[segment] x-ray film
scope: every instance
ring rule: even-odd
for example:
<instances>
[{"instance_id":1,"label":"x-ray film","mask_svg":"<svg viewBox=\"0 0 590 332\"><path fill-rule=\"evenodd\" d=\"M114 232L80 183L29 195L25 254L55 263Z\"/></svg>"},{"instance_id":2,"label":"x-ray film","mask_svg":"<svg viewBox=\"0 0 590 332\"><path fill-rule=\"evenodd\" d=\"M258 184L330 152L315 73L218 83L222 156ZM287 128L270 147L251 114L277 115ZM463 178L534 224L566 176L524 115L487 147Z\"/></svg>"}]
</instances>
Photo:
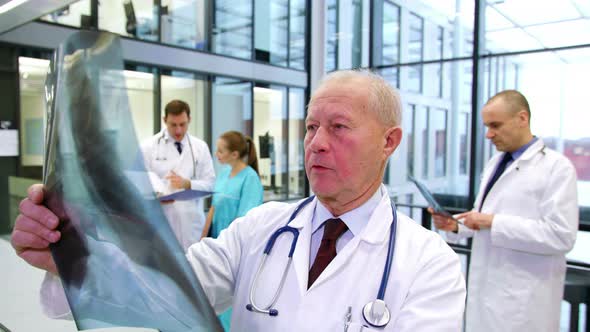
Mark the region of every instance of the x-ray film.
<instances>
[{"instance_id":1,"label":"x-ray film","mask_svg":"<svg viewBox=\"0 0 590 332\"><path fill-rule=\"evenodd\" d=\"M62 240L50 246L78 329L106 328L117 326L152 328L164 332L205 331L222 331L220 324L168 223L153 191L140 189L152 187L144 167L129 108L119 39L113 33L77 32L60 46L51 63L46 86L47 114L45 168L43 173L47 194L46 204L60 217ZM128 177L129 172L146 173L144 177Z\"/></svg>"}]
</instances>

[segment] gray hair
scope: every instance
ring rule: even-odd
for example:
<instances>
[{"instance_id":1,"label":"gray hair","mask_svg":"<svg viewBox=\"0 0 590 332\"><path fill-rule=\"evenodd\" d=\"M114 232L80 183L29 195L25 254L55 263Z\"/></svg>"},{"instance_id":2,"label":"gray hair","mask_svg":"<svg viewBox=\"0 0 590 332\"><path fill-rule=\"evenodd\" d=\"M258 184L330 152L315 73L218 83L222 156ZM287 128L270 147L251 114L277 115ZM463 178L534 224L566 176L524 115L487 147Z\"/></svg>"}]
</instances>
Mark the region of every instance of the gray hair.
<instances>
[{"instance_id":1,"label":"gray hair","mask_svg":"<svg viewBox=\"0 0 590 332\"><path fill-rule=\"evenodd\" d=\"M393 86L380 76L368 70L342 70L332 72L325 76L320 83L316 91L330 84L346 83L349 82L362 81L363 86L367 86L370 94L369 99L369 109L375 113L382 124L388 127L392 127L401 125L402 117L402 113L401 98L399 92ZM311 98L309 104L313 103L315 96L315 92Z\"/></svg>"}]
</instances>

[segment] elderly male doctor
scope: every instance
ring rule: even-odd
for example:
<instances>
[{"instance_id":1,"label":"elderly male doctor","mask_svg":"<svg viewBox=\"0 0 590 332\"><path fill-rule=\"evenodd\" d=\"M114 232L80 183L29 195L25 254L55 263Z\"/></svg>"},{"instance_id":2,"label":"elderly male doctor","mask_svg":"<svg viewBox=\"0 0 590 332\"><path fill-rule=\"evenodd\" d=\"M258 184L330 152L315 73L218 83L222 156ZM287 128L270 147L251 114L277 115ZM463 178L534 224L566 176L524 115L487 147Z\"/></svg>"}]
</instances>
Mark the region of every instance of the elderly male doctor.
<instances>
[{"instance_id":1,"label":"elderly male doctor","mask_svg":"<svg viewBox=\"0 0 590 332\"><path fill-rule=\"evenodd\" d=\"M162 183L167 185L169 191L184 189L190 189L208 191L213 191L215 176L212 159L207 143L187 133L190 120L190 109L188 104L180 100L172 100L165 107L163 120L166 127L159 133L142 143L141 148L147 170L154 173L160 178ZM176 201L163 205L164 212L176 237L184 250L200 239L205 223L203 201L202 199L183 201Z\"/></svg>"},{"instance_id":2,"label":"elderly male doctor","mask_svg":"<svg viewBox=\"0 0 590 332\"><path fill-rule=\"evenodd\" d=\"M387 190L381 183L387 161L399 144L402 137L400 122L401 107L398 93L383 79L368 72L346 71L329 74L310 101L306 123L307 131L304 142L306 171L315 197L295 203L268 203L253 209L244 217L236 219L217 239L207 238L189 248L186 255L214 308L220 313L233 306L232 331L384 331L409 332L423 331L461 332L465 297L465 284L458 257L439 235L422 227L400 212L395 216ZM23 202L12 240L16 252L30 264L55 273L55 266L46 248L49 243L59 241L60 233L54 230L59 221L49 210L38 204L43 197L41 187L32 187L28 200ZM263 251L271 235L286 224L292 216L290 226L299 231L292 263L286 264L293 237L289 232L279 236L256 281L256 274L263 258ZM382 281L395 218L397 225L390 274ZM381 286L383 291L382 301L374 304L375 310L364 310L365 305L376 300ZM63 298L57 296L47 303L55 308L63 307ZM272 314L263 312L268 307Z\"/></svg>"},{"instance_id":3,"label":"elderly male doctor","mask_svg":"<svg viewBox=\"0 0 590 332\"><path fill-rule=\"evenodd\" d=\"M473 244L470 269L466 321L466 332L524 332L558 332L566 268L565 254L574 246L578 225L578 209L576 172L572 164L566 157L546 147L542 139L533 136L530 129L530 109L526 99L519 91L507 90L497 94L486 103L482 111L482 117L487 130L486 137L490 139L500 153L493 157L484 169L479 193L473 210L455 217L464 220L464 226L439 215L434 216L435 226L445 231L450 241L473 236Z\"/></svg>"}]
</instances>

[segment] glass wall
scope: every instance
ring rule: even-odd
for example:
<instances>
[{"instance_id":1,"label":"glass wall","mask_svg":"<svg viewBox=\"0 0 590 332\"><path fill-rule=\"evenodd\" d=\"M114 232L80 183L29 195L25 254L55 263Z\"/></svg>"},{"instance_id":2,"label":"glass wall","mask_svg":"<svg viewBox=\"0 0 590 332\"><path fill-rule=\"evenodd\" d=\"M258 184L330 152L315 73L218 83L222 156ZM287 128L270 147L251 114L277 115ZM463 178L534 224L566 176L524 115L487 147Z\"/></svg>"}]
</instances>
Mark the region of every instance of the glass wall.
<instances>
[{"instance_id":1,"label":"glass wall","mask_svg":"<svg viewBox=\"0 0 590 332\"><path fill-rule=\"evenodd\" d=\"M118 0L100 0L98 4L98 29L109 31L124 36L153 41L158 41L158 6L154 4L154 0L137 0L133 1L129 0L122 1Z\"/></svg>"},{"instance_id":2,"label":"glass wall","mask_svg":"<svg viewBox=\"0 0 590 332\"><path fill-rule=\"evenodd\" d=\"M21 164L23 167L42 166L43 162L44 147L45 109L45 81L49 67L49 60L31 58L27 57L19 57L18 61L19 65L19 73L20 105L21 109L20 116L20 148Z\"/></svg>"},{"instance_id":3,"label":"glass wall","mask_svg":"<svg viewBox=\"0 0 590 332\"><path fill-rule=\"evenodd\" d=\"M289 164L288 169L289 172L288 195L291 198L301 197L305 196L305 182L306 180L304 164L304 151L303 142L305 134L305 90L301 88L289 88L289 125L288 129L289 137L288 160Z\"/></svg>"},{"instance_id":4,"label":"glass wall","mask_svg":"<svg viewBox=\"0 0 590 332\"><path fill-rule=\"evenodd\" d=\"M41 18L42 21L57 23L68 26L88 28L91 24L91 0L80 0L82 1L75 2Z\"/></svg>"},{"instance_id":5,"label":"glass wall","mask_svg":"<svg viewBox=\"0 0 590 332\"><path fill-rule=\"evenodd\" d=\"M206 96L206 90L207 82L206 78L192 73L179 71L163 71L161 77L161 102L160 109L162 119L165 113L164 109L167 103L175 99L179 99L189 104L191 115L191 120L189 126L188 132L192 135L198 138L206 141L207 138L205 134L207 126L205 118ZM161 127L166 126L162 123Z\"/></svg>"},{"instance_id":6,"label":"glass wall","mask_svg":"<svg viewBox=\"0 0 590 332\"><path fill-rule=\"evenodd\" d=\"M148 138L154 134L154 96L155 98L154 85L155 76L152 72L144 71L137 71L125 70L124 75L126 87L122 87L127 90L129 106L134 123L136 136L140 142Z\"/></svg>"},{"instance_id":7,"label":"glass wall","mask_svg":"<svg viewBox=\"0 0 590 332\"><path fill-rule=\"evenodd\" d=\"M211 148L214 153L217 149L216 144L217 139L225 132L231 130L235 130L252 137L252 105L253 101L252 94L252 83L244 81L221 77L214 77L212 87L212 106L211 110L212 132L212 137ZM216 158L213 158L217 171L220 166ZM254 140L257 150L260 149L258 141Z\"/></svg>"},{"instance_id":8,"label":"glass wall","mask_svg":"<svg viewBox=\"0 0 590 332\"><path fill-rule=\"evenodd\" d=\"M307 45L306 34L308 9L306 0L220 0L216 1L206 0L82 0L41 18L42 21L77 27L109 31L130 38L145 40L234 57L264 62L279 66L302 70L306 69ZM360 15L361 0L348 0L354 2L357 9L354 15ZM364 49L356 42L353 52L359 53ZM362 31L368 35L368 28Z\"/></svg>"},{"instance_id":9,"label":"glass wall","mask_svg":"<svg viewBox=\"0 0 590 332\"><path fill-rule=\"evenodd\" d=\"M200 50L208 50L208 40L210 23L208 17L210 1L204 0L185 0L181 1L165 0L160 2L162 7L161 24L161 41L164 43Z\"/></svg>"},{"instance_id":10,"label":"glass wall","mask_svg":"<svg viewBox=\"0 0 590 332\"><path fill-rule=\"evenodd\" d=\"M337 69L348 69L368 66L369 56L369 1L357 0L332 0L327 2L326 37L328 45L326 52L325 67L328 72Z\"/></svg>"},{"instance_id":11,"label":"glass wall","mask_svg":"<svg viewBox=\"0 0 590 332\"><path fill-rule=\"evenodd\" d=\"M287 149L288 113L287 108L288 102L287 89L284 87L269 85L256 85L254 88L254 110L253 137L258 146L260 178L265 190L264 195L264 200L281 199L287 199L287 175Z\"/></svg>"}]
</instances>

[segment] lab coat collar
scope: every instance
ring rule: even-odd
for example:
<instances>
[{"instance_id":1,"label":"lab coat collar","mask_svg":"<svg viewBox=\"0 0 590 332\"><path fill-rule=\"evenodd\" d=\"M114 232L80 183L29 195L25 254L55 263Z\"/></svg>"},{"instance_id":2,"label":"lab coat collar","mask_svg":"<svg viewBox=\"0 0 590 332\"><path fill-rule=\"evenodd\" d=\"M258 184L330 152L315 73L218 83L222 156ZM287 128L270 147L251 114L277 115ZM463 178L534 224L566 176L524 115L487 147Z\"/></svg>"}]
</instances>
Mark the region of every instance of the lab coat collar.
<instances>
[{"instance_id":1,"label":"lab coat collar","mask_svg":"<svg viewBox=\"0 0 590 332\"><path fill-rule=\"evenodd\" d=\"M354 253L360 242L363 241L373 244L379 244L389 240L389 228L392 222L391 202L386 187L382 184L379 189L381 192L381 197L377 206L372 213L367 223L361 231L343 249L339 254L314 283L309 291L317 287L336 273L344 266L350 255ZM300 293L304 294L308 291L307 286L310 263L310 243L313 229L312 224L313 217L318 201L317 196L306 206L302 209L289 225L294 228L298 228L300 232L297 245L293 256L293 263L298 281ZM296 204L291 213L304 201L302 200Z\"/></svg>"},{"instance_id":2,"label":"lab coat collar","mask_svg":"<svg viewBox=\"0 0 590 332\"><path fill-rule=\"evenodd\" d=\"M165 127L163 130L164 139L166 143L171 142L171 143L175 142L175 138L174 140ZM181 141L181 142L184 148L188 143L188 137L189 135L187 131Z\"/></svg>"},{"instance_id":3,"label":"lab coat collar","mask_svg":"<svg viewBox=\"0 0 590 332\"><path fill-rule=\"evenodd\" d=\"M541 138L538 138L532 145L528 147L526 151L524 151L522 155L516 160L528 160L532 158L538 152L545 147L545 144Z\"/></svg>"},{"instance_id":4,"label":"lab coat collar","mask_svg":"<svg viewBox=\"0 0 590 332\"><path fill-rule=\"evenodd\" d=\"M353 227L356 229L351 229L355 237L360 236L362 240L375 244L380 243L388 238L388 230L392 220L391 203L386 186L382 184L379 189L380 199L370 215L367 222L360 227ZM290 224L290 226L298 229L309 228L311 234L315 230L312 223L314 215L320 204L316 196L307 206L303 208ZM319 218L326 213L319 213ZM326 219L332 216L328 213ZM304 202L300 201L296 206Z\"/></svg>"},{"instance_id":5,"label":"lab coat collar","mask_svg":"<svg viewBox=\"0 0 590 332\"><path fill-rule=\"evenodd\" d=\"M389 236L390 232L389 230L393 220L391 201L386 187L382 184L380 188L382 194L380 202L374 210L371 216L363 230L359 235L361 236L361 240L371 244L380 244L385 241L389 241Z\"/></svg>"}]
</instances>

